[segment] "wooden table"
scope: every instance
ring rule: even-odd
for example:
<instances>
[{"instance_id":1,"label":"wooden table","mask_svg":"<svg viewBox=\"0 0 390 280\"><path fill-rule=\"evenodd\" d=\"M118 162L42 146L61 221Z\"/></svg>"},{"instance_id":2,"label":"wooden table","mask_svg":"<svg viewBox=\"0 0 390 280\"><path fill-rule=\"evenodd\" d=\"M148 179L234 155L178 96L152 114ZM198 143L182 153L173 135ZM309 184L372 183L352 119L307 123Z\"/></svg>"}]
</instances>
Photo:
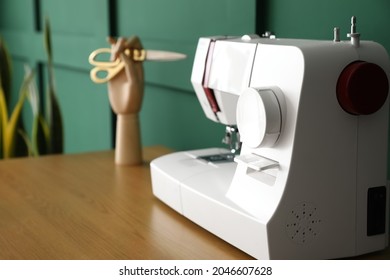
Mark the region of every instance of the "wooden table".
<instances>
[{"instance_id":1,"label":"wooden table","mask_svg":"<svg viewBox=\"0 0 390 280\"><path fill-rule=\"evenodd\" d=\"M152 195L149 163L152 159L171 151L163 147L151 147L144 149L145 163L141 166L115 166L113 151L68 155L62 155L6 160L0 161L0 259L249 259L249 256L206 231L172 210Z\"/></svg>"},{"instance_id":2,"label":"wooden table","mask_svg":"<svg viewBox=\"0 0 390 280\"><path fill-rule=\"evenodd\" d=\"M6 160L0 161L0 259L250 259L251 257L203 229L169 208L152 195L149 163L152 159L171 151L163 147L150 147L143 150L145 162L142 166L115 166L113 151L68 155L62 155ZM390 259L390 250L363 256L361 258Z\"/></svg>"}]
</instances>

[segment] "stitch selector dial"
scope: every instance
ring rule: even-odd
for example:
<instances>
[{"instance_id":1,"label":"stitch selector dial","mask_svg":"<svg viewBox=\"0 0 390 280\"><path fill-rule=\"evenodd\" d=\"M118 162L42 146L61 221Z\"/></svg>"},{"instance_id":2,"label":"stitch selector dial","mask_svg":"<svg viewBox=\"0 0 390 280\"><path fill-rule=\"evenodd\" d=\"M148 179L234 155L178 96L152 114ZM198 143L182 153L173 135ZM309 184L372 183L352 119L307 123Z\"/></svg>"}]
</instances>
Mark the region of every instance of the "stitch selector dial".
<instances>
[{"instance_id":1,"label":"stitch selector dial","mask_svg":"<svg viewBox=\"0 0 390 280\"><path fill-rule=\"evenodd\" d=\"M355 61L347 66L342 72L339 77L336 90L338 102L343 109L347 112L354 115L366 115L374 113L382 107L387 98L389 87L388 79L384 70L376 64L363 61Z\"/></svg>"},{"instance_id":2,"label":"stitch selector dial","mask_svg":"<svg viewBox=\"0 0 390 280\"><path fill-rule=\"evenodd\" d=\"M274 145L279 137L282 125L282 111L281 102L283 98L283 94L279 88L246 88L240 96L237 105L237 124L243 144L251 148L264 147L270 147Z\"/></svg>"}]
</instances>

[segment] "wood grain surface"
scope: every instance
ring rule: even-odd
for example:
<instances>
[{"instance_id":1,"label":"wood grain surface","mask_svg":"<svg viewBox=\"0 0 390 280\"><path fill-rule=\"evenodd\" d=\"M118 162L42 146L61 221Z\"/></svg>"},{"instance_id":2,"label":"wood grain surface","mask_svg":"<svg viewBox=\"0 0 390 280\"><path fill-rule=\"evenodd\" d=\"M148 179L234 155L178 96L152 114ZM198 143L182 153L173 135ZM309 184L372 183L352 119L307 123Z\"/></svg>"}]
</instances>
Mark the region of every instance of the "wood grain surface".
<instances>
[{"instance_id":1,"label":"wood grain surface","mask_svg":"<svg viewBox=\"0 0 390 280\"><path fill-rule=\"evenodd\" d=\"M115 166L114 161L114 152L110 151L69 155L60 155L6 160L0 161L0 259L76 259L100 259L109 260L130 259L153 260L169 259L251 259L251 257L188 220L155 198L152 193L149 163L152 159L172 151L161 146L144 148L144 164L139 166ZM385 250L357 257L359 259L390 259L390 248Z\"/></svg>"},{"instance_id":2,"label":"wood grain surface","mask_svg":"<svg viewBox=\"0 0 390 280\"><path fill-rule=\"evenodd\" d=\"M115 166L113 151L68 155L45 156L38 158L28 158L0 161L0 259L249 259L249 256L201 228L169 208L152 195L149 163L152 159L171 151L163 147L151 147L144 149L144 164L140 166Z\"/></svg>"}]
</instances>

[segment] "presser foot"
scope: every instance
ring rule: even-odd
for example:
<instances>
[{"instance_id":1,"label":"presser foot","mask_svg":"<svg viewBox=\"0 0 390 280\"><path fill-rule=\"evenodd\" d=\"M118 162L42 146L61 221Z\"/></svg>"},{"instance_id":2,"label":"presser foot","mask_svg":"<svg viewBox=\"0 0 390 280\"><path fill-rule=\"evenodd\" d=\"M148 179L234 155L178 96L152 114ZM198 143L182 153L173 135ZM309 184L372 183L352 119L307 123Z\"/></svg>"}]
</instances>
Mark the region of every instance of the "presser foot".
<instances>
[{"instance_id":1,"label":"presser foot","mask_svg":"<svg viewBox=\"0 0 390 280\"><path fill-rule=\"evenodd\" d=\"M236 125L227 125L225 131L225 135L223 139L222 138L222 143L227 144L231 152L231 154L239 154L241 147L240 134Z\"/></svg>"}]
</instances>

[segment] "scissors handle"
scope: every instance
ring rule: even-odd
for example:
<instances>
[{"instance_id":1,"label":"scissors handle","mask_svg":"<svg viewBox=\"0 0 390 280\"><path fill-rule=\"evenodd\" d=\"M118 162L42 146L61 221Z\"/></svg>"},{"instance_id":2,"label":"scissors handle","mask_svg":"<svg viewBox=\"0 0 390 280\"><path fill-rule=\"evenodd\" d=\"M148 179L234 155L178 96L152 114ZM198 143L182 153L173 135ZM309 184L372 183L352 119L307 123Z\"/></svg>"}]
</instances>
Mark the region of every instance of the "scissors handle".
<instances>
[{"instance_id":1,"label":"scissors handle","mask_svg":"<svg viewBox=\"0 0 390 280\"><path fill-rule=\"evenodd\" d=\"M107 82L117 75L123 68L124 67L124 63L122 61L119 65L113 68L101 67L97 66L90 70L90 77L93 82L98 83L103 83Z\"/></svg>"},{"instance_id":2,"label":"scissors handle","mask_svg":"<svg viewBox=\"0 0 390 280\"><path fill-rule=\"evenodd\" d=\"M88 60L91 65L102 66L106 66L111 67L116 65L120 63L120 58L118 58L114 61L105 61L99 60L96 58L100 55L109 54L111 54L111 49L109 48L100 48L98 49L97 49L91 53ZM133 61L141 62L146 60L146 50L144 49L125 49L124 51L125 55L129 56Z\"/></svg>"},{"instance_id":3,"label":"scissors handle","mask_svg":"<svg viewBox=\"0 0 390 280\"><path fill-rule=\"evenodd\" d=\"M107 82L119 73L124 67L124 63L119 57L114 61L106 61L98 60L98 56L103 54L111 54L111 48L101 48L92 52L89 57L88 60L90 64L95 66L90 72L90 77L93 82L98 83L102 83ZM126 49L124 53L129 56L135 61L140 62L146 60L146 51L143 49Z\"/></svg>"}]
</instances>

